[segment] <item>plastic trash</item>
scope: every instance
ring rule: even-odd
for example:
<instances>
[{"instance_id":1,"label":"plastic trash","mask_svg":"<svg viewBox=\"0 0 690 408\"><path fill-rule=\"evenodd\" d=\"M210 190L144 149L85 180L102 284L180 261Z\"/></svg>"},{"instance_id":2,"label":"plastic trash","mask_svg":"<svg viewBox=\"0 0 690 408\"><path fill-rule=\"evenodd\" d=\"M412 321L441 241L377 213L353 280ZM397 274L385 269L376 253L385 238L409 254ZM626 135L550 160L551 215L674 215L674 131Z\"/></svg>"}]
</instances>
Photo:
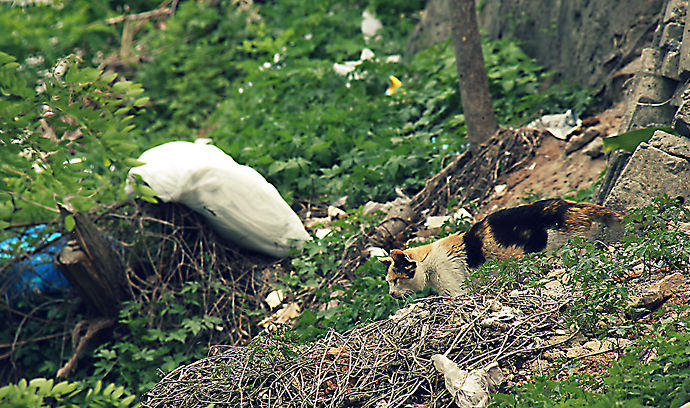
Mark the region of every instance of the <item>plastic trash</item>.
<instances>
[{"instance_id":1,"label":"plastic trash","mask_svg":"<svg viewBox=\"0 0 690 408\"><path fill-rule=\"evenodd\" d=\"M284 257L291 248L302 248L304 241L310 238L299 218L283 199L273 185L268 182L255 169L236 163L231 157L215 146L180 141L166 143L146 151L137 159L146 164L130 169L130 175L137 174L154 190L162 201L181 203L202 214L219 235L243 247L277 257ZM130 184L126 188L129 195L134 191ZM134 180L130 177L128 183Z\"/></svg>"},{"instance_id":2,"label":"plastic trash","mask_svg":"<svg viewBox=\"0 0 690 408\"><path fill-rule=\"evenodd\" d=\"M488 406L490 393L495 392L495 388L503 381L504 377L497 363L492 363L482 369L474 370L470 372L461 369L452 361L442 354L435 354L431 359L437 371L444 375L445 383L446 388L453 397L458 407L463 408L482 408Z\"/></svg>"},{"instance_id":3,"label":"plastic trash","mask_svg":"<svg viewBox=\"0 0 690 408\"><path fill-rule=\"evenodd\" d=\"M70 289L70 284L57 268L53 261L65 243L61 233L47 230L44 224L26 230L22 235L9 238L0 243L0 264L11 261L20 254L29 255L17 262L5 271L0 288L0 294L7 294L12 299L32 293L42 293ZM45 243L49 243L46 247L36 252L36 247Z\"/></svg>"},{"instance_id":4,"label":"plastic trash","mask_svg":"<svg viewBox=\"0 0 690 408\"><path fill-rule=\"evenodd\" d=\"M382 24L380 20L373 14L366 10L362 14L361 30L364 35L368 37L373 37L377 35L378 30L382 29Z\"/></svg>"},{"instance_id":5,"label":"plastic trash","mask_svg":"<svg viewBox=\"0 0 690 408\"><path fill-rule=\"evenodd\" d=\"M538 119L530 123L525 127L545 130L549 131L555 137L559 139L564 140L577 128L582 125L582 120L571 110L569 110L563 114L559 114L545 115Z\"/></svg>"}]
</instances>

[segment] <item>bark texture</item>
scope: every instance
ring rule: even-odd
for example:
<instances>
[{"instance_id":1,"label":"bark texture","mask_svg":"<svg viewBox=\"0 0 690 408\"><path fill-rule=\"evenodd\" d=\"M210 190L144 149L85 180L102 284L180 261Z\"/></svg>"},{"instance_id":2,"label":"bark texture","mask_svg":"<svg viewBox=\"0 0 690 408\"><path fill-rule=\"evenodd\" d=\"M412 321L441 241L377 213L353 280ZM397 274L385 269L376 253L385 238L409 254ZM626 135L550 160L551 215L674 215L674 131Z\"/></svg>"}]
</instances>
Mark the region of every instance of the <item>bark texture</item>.
<instances>
[{"instance_id":1,"label":"bark texture","mask_svg":"<svg viewBox=\"0 0 690 408\"><path fill-rule=\"evenodd\" d=\"M479 33L477 15L475 8L474 0L452 0L449 4L452 32L452 37L458 73L460 93L470 147L473 153L477 152L481 144L489 140L499 127L493 111Z\"/></svg>"}]
</instances>

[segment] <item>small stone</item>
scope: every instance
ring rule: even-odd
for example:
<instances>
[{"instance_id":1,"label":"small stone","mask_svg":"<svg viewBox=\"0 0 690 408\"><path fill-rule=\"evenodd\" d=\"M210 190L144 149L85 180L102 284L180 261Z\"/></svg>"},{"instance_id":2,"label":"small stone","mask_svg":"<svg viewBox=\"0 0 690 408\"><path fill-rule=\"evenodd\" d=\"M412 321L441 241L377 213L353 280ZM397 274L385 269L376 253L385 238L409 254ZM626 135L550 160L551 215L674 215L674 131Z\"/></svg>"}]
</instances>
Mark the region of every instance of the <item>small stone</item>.
<instances>
[{"instance_id":1,"label":"small stone","mask_svg":"<svg viewBox=\"0 0 690 408\"><path fill-rule=\"evenodd\" d=\"M584 344L583 347L590 350L595 353L600 351L602 348L602 342L596 339L589 341Z\"/></svg>"},{"instance_id":2,"label":"small stone","mask_svg":"<svg viewBox=\"0 0 690 408\"><path fill-rule=\"evenodd\" d=\"M574 358L582 356L589 354L588 350L581 346L576 346L567 350L566 355L567 358Z\"/></svg>"},{"instance_id":3,"label":"small stone","mask_svg":"<svg viewBox=\"0 0 690 408\"><path fill-rule=\"evenodd\" d=\"M597 158L603 155L603 143L602 138L596 138L585 147L582 151L583 154L589 156L593 159Z\"/></svg>"},{"instance_id":4,"label":"small stone","mask_svg":"<svg viewBox=\"0 0 690 408\"><path fill-rule=\"evenodd\" d=\"M559 350L545 350L542 355L545 360L553 362L554 361L559 359L563 357L563 352Z\"/></svg>"},{"instance_id":5,"label":"small stone","mask_svg":"<svg viewBox=\"0 0 690 408\"><path fill-rule=\"evenodd\" d=\"M490 304L490 306L489 306L491 311L496 312L500 311L503 307L502 305L498 300L494 299L493 299Z\"/></svg>"},{"instance_id":6,"label":"small stone","mask_svg":"<svg viewBox=\"0 0 690 408\"><path fill-rule=\"evenodd\" d=\"M601 131L591 128L593 129L587 129L583 134L576 136L572 138L566 143L565 150L566 155L578 150L596 138L602 135Z\"/></svg>"}]
</instances>

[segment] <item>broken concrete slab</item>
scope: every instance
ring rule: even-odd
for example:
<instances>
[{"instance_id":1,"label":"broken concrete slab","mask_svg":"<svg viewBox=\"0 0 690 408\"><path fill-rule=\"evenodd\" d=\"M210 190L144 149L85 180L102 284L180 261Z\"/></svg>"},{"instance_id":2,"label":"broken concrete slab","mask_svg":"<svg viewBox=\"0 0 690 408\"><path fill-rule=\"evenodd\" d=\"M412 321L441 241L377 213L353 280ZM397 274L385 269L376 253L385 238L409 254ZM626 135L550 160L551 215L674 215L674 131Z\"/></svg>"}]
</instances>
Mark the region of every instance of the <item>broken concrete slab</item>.
<instances>
[{"instance_id":1,"label":"broken concrete slab","mask_svg":"<svg viewBox=\"0 0 690 408\"><path fill-rule=\"evenodd\" d=\"M686 137L680 137L661 131L656 131L648 143L652 146L669 154L690 161L690 138Z\"/></svg>"},{"instance_id":2,"label":"broken concrete slab","mask_svg":"<svg viewBox=\"0 0 690 408\"><path fill-rule=\"evenodd\" d=\"M603 204L610 208L624 211L629 208L646 206L651 203L654 198L667 194L674 197L679 196L688 197L690 193L690 162L684 158L672 155L646 143L641 143L633 155ZM659 145L666 143L660 140Z\"/></svg>"},{"instance_id":3,"label":"broken concrete slab","mask_svg":"<svg viewBox=\"0 0 690 408\"><path fill-rule=\"evenodd\" d=\"M675 130L683 136L690 137L690 96L685 93L683 95L683 103L675 114L672 125Z\"/></svg>"},{"instance_id":4,"label":"broken concrete slab","mask_svg":"<svg viewBox=\"0 0 690 408\"><path fill-rule=\"evenodd\" d=\"M604 206L621 211L625 211L631 208L643 207L650 204L654 198L660 197L666 194L672 197L690 197L690 139L676 136L657 130L648 143L641 143L630 158L603 202ZM591 237L604 242L614 242L622 239L622 231L596 225L592 230Z\"/></svg>"}]
</instances>

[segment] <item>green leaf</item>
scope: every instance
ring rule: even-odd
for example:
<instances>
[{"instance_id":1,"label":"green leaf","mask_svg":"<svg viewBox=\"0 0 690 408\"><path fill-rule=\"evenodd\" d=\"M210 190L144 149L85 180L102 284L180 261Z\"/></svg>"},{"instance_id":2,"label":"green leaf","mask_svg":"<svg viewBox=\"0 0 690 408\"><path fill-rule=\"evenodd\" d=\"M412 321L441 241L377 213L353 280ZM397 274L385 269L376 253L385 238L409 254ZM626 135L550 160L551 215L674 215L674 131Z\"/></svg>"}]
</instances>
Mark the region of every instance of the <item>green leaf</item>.
<instances>
[{"instance_id":1,"label":"green leaf","mask_svg":"<svg viewBox=\"0 0 690 408\"><path fill-rule=\"evenodd\" d=\"M56 396L60 396L66 394L67 394L73 391L78 387L78 383L72 383L65 381L64 381L57 384L53 387L53 392Z\"/></svg>"},{"instance_id":2,"label":"green leaf","mask_svg":"<svg viewBox=\"0 0 690 408\"><path fill-rule=\"evenodd\" d=\"M35 378L30 381L30 387L36 387L37 391L36 391L39 395L43 396L47 396L52 388L53 380L48 380L44 378Z\"/></svg>"},{"instance_id":3,"label":"green leaf","mask_svg":"<svg viewBox=\"0 0 690 408\"><path fill-rule=\"evenodd\" d=\"M87 83L91 83L97 80L101 75L103 71L102 70L98 70L94 68L84 68L81 73L81 76L83 80L83 82Z\"/></svg>"},{"instance_id":4,"label":"green leaf","mask_svg":"<svg viewBox=\"0 0 690 408\"><path fill-rule=\"evenodd\" d=\"M8 63L3 66L3 69L8 70L13 70L17 69L20 65L21 64L14 62L10 62L12 63Z\"/></svg>"},{"instance_id":5,"label":"green leaf","mask_svg":"<svg viewBox=\"0 0 690 408\"><path fill-rule=\"evenodd\" d=\"M76 222L73 216L71 215L67 215L64 220L66 230L69 232L71 232L74 228L76 224Z\"/></svg>"},{"instance_id":6,"label":"green leaf","mask_svg":"<svg viewBox=\"0 0 690 408\"><path fill-rule=\"evenodd\" d=\"M139 107L143 106L150 101L150 97L143 97L138 99L134 102L134 106Z\"/></svg>"},{"instance_id":7,"label":"green leaf","mask_svg":"<svg viewBox=\"0 0 690 408\"><path fill-rule=\"evenodd\" d=\"M117 92L118 93L124 93L131 88L131 87L133 83L130 81L122 81L115 83L113 86L113 91Z\"/></svg>"},{"instance_id":8,"label":"green leaf","mask_svg":"<svg viewBox=\"0 0 690 408\"><path fill-rule=\"evenodd\" d=\"M11 62L16 61L16 58L3 52L0 52L0 64L3 64Z\"/></svg>"},{"instance_id":9,"label":"green leaf","mask_svg":"<svg viewBox=\"0 0 690 408\"><path fill-rule=\"evenodd\" d=\"M124 164L129 167L137 167L145 164L147 164L136 159L130 158L126 158L122 160Z\"/></svg>"},{"instance_id":10,"label":"green leaf","mask_svg":"<svg viewBox=\"0 0 690 408\"><path fill-rule=\"evenodd\" d=\"M101 82L105 83L109 83L113 81L117 76L117 73L110 73L112 74L107 74L102 76L100 79Z\"/></svg>"},{"instance_id":11,"label":"green leaf","mask_svg":"<svg viewBox=\"0 0 690 408\"><path fill-rule=\"evenodd\" d=\"M658 130L673 134L677 134L673 128L669 126L665 127L653 127L635 130L614 136L605 138L602 138L604 154L612 151L621 149L630 152L634 152L634 151L640 143L649 141L655 132Z\"/></svg>"}]
</instances>

